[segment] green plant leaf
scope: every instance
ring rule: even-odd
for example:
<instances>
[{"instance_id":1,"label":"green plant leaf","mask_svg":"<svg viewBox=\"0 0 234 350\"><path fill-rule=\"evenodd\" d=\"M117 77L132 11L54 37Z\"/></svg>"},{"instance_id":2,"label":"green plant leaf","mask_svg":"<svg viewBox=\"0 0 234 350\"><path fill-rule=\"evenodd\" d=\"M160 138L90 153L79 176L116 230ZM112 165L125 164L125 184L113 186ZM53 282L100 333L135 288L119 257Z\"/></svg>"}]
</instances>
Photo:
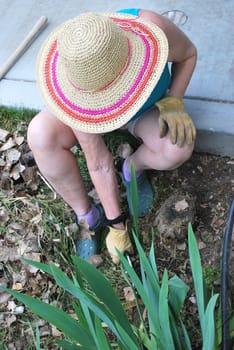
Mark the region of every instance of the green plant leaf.
<instances>
[{"instance_id":1,"label":"green plant leaf","mask_svg":"<svg viewBox=\"0 0 234 350\"><path fill-rule=\"evenodd\" d=\"M151 231L152 237L152 241L150 250L149 255L149 261L153 271L155 274L156 280L157 278L157 283L159 283L158 271L156 261L155 255L154 242L154 231L153 227Z\"/></svg>"},{"instance_id":2,"label":"green plant leaf","mask_svg":"<svg viewBox=\"0 0 234 350\"><path fill-rule=\"evenodd\" d=\"M93 338L95 343L98 344L98 341L96 333L95 326L94 324L96 315L88 308L86 304L83 303L81 304L85 319L86 319L87 325L88 326L86 326Z\"/></svg>"},{"instance_id":3,"label":"green plant leaf","mask_svg":"<svg viewBox=\"0 0 234 350\"><path fill-rule=\"evenodd\" d=\"M63 311L53 306L43 302L37 299L6 288L4 288L7 292L26 305L35 313L39 316L47 321L52 324L59 329L68 337L72 340L78 342L84 346L90 349L95 349L95 345L92 340L89 334L81 327L77 321Z\"/></svg>"},{"instance_id":4,"label":"green plant leaf","mask_svg":"<svg viewBox=\"0 0 234 350\"><path fill-rule=\"evenodd\" d=\"M130 165L131 179L130 183L131 199L131 203L133 214L133 221L135 233L139 238L139 233L138 214L138 208L139 202L137 184L135 170L133 162L131 160Z\"/></svg>"},{"instance_id":5,"label":"green plant leaf","mask_svg":"<svg viewBox=\"0 0 234 350\"><path fill-rule=\"evenodd\" d=\"M234 338L234 316L230 319L229 324L230 328L229 326L230 337L233 338Z\"/></svg>"},{"instance_id":6,"label":"green plant leaf","mask_svg":"<svg viewBox=\"0 0 234 350\"><path fill-rule=\"evenodd\" d=\"M36 324L36 350L40 350L41 349L40 346L40 333L38 324Z\"/></svg>"},{"instance_id":7,"label":"green plant leaf","mask_svg":"<svg viewBox=\"0 0 234 350\"><path fill-rule=\"evenodd\" d=\"M59 268L52 264L51 268L55 279L58 285L78 299L79 299L81 303L85 303L98 317L106 323L106 324L118 338L122 341L125 346L129 346L133 350L138 350L136 345L136 341L126 333L124 329L121 328L121 334L119 331L120 326L117 320L105 305L99 301L89 293L81 289L72 283L72 282Z\"/></svg>"},{"instance_id":8,"label":"green plant leaf","mask_svg":"<svg viewBox=\"0 0 234 350\"><path fill-rule=\"evenodd\" d=\"M97 343L95 331L89 309L88 308L85 304L82 304L81 307L78 307L78 303L77 306L73 305L79 320L79 324L87 331L94 340L96 344L96 341ZM27 263L31 264L32 265L53 276L53 273L52 264L48 265L38 262L27 259L22 259ZM78 286L83 286L83 283L79 273L78 275L76 269L75 271L79 278L79 282L74 277L73 282ZM74 268L75 270L75 265Z\"/></svg>"},{"instance_id":9,"label":"green plant leaf","mask_svg":"<svg viewBox=\"0 0 234 350\"><path fill-rule=\"evenodd\" d=\"M148 259L136 235L133 235L135 243L139 256L142 269L142 271L145 271L147 275L147 277L154 291L156 298L158 299L160 288L159 282L158 279L158 274L157 270L156 263L152 265L150 264L151 260ZM153 244L151 244L151 251L154 249ZM144 278L144 276L141 277Z\"/></svg>"},{"instance_id":10,"label":"green plant leaf","mask_svg":"<svg viewBox=\"0 0 234 350\"><path fill-rule=\"evenodd\" d=\"M72 302L72 305L75 312L79 321L79 323L84 329L89 330L89 325L85 316L85 312L83 311L85 306L86 305L80 303L79 300L76 300L76 302Z\"/></svg>"},{"instance_id":11,"label":"green plant leaf","mask_svg":"<svg viewBox=\"0 0 234 350\"><path fill-rule=\"evenodd\" d=\"M134 327L135 333L136 333L139 340L139 344L141 344L143 349L152 350L156 350L158 349L156 341L154 343L154 340L150 339L147 333L138 329L139 328Z\"/></svg>"},{"instance_id":12,"label":"green plant leaf","mask_svg":"<svg viewBox=\"0 0 234 350\"><path fill-rule=\"evenodd\" d=\"M109 311L113 314L114 318L118 320L118 322L121 326L127 332L131 338L135 341L135 336L133 332L130 324L126 314L120 301L110 283L104 276L103 274L87 262L75 256L72 257L74 263L80 268L80 271L97 297L108 307Z\"/></svg>"},{"instance_id":13,"label":"green plant leaf","mask_svg":"<svg viewBox=\"0 0 234 350\"><path fill-rule=\"evenodd\" d=\"M178 276L174 275L169 281L169 303L177 318L180 319L180 313L183 307L189 288Z\"/></svg>"},{"instance_id":14,"label":"green plant leaf","mask_svg":"<svg viewBox=\"0 0 234 350\"><path fill-rule=\"evenodd\" d=\"M22 258L23 261L43 271L44 272L49 273L47 274L53 275L51 269L51 265L53 264L44 264L39 262L24 258Z\"/></svg>"},{"instance_id":15,"label":"green plant leaf","mask_svg":"<svg viewBox=\"0 0 234 350\"><path fill-rule=\"evenodd\" d=\"M135 287L139 295L147 308L150 308L150 304L148 296L141 281L138 276L134 270L129 264L124 256L118 250L118 254L120 258L120 260L124 268L124 270L126 270L131 280L133 286L134 284L135 286Z\"/></svg>"},{"instance_id":16,"label":"green plant leaf","mask_svg":"<svg viewBox=\"0 0 234 350\"><path fill-rule=\"evenodd\" d=\"M174 344L173 337L172 337L170 324L169 317L168 294L168 274L166 269L165 268L163 275L163 277L160 291L159 296L159 318L160 326L162 331L164 342L166 347L164 348L167 349L173 350L175 349Z\"/></svg>"},{"instance_id":17,"label":"green plant leaf","mask_svg":"<svg viewBox=\"0 0 234 350\"><path fill-rule=\"evenodd\" d=\"M63 348L61 349L70 350L89 350L88 348L78 345L73 344L65 340L56 340L56 343L61 347Z\"/></svg>"},{"instance_id":18,"label":"green plant leaf","mask_svg":"<svg viewBox=\"0 0 234 350\"><path fill-rule=\"evenodd\" d=\"M148 316L148 320L150 328L150 332L152 345L154 344L156 345L152 348L155 349L163 349L165 348L163 344L164 339L163 339L158 317L158 313L153 307L152 301L149 296L148 291L150 288L149 286L147 291L145 287L134 270L129 264L126 260L126 259L119 251L118 253L119 257L122 264L127 272L139 295L147 311Z\"/></svg>"},{"instance_id":19,"label":"green plant leaf","mask_svg":"<svg viewBox=\"0 0 234 350\"><path fill-rule=\"evenodd\" d=\"M159 285L157 269L155 263L151 267L150 261L147 257L136 235L133 235L135 243L139 256L140 262L141 278L143 286L144 292L146 293L148 301L150 306L149 310L147 305L146 307L148 312L149 325L151 333L155 334L160 343L162 338L161 336L161 332L158 321L159 307L158 308L159 301L160 285ZM154 249L151 243L151 251ZM156 268L156 270L153 269Z\"/></svg>"},{"instance_id":20,"label":"green plant leaf","mask_svg":"<svg viewBox=\"0 0 234 350\"><path fill-rule=\"evenodd\" d=\"M203 345L203 350L213 350L215 342L215 329L214 314L214 310L218 296L218 294L216 294L209 300L205 313L204 322L204 326Z\"/></svg>"},{"instance_id":21,"label":"green plant leaf","mask_svg":"<svg viewBox=\"0 0 234 350\"><path fill-rule=\"evenodd\" d=\"M174 343L175 349L186 350L188 350L187 346L185 345L185 341L183 335L182 337L183 333L182 331L180 326L179 328L179 324L180 324L183 322L179 323L177 319L171 311L169 310L170 323L171 331Z\"/></svg>"},{"instance_id":22,"label":"green plant leaf","mask_svg":"<svg viewBox=\"0 0 234 350\"><path fill-rule=\"evenodd\" d=\"M111 350L111 348L108 342L104 331L100 320L96 315L95 320L95 328L96 332L97 346L98 349L107 350Z\"/></svg>"},{"instance_id":23,"label":"green plant leaf","mask_svg":"<svg viewBox=\"0 0 234 350\"><path fill-rule=\"evenodd\" d=\"M198 247L195 236L193 232L191 224L189 224L188 235L189 254L192 273L195 290L199 316L202 334L203 338L205 336L204 331L205 327L204 314L204 301L203 280L203 276L200 256Z\"/></svg>"},{"instance_id":24,"label":"green plant leaf","mask_svg":"<svg viewBox=\"0 0 234 350\"><path fill-rule=\"evenodd\" d=\"M183 332L185 343L185 350L192 350L191 343L187 330L183 322L181 320L181 327Z\"/></svg>"}]
</instances>

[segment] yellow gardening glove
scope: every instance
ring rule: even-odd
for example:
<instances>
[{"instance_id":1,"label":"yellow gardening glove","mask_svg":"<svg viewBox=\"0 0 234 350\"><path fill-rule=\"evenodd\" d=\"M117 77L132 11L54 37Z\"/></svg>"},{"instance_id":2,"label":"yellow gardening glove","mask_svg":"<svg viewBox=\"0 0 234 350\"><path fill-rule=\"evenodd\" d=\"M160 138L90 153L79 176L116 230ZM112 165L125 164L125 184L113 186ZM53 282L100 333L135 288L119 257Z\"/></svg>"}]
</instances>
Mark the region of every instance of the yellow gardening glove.
<instances>
[{"instance_id":1,"label":"yellow gardening glove","mask_svg":"<svg viewBox=\"0 0 234 350\"><path fill-rule=\"evenodd\" d=\"M170 96L171 97L166 97L160 100L155 104L158 108L160 112L159 118L160 138L163 138L167 133L169 128L170 134L170 139L172 144L176 144L180 147L182 147L184 143L191 144L195 141L196 135L196 131L195 127L191 118L185 111L184 104L182 100L178 97Z\"/></svg>"},{"instance_id":2,"label":"yellow gardening glove","mask_svg":"<svg viewBox=\"0 0 234 350\"><path fill-rule=\"evenodd\" d=\"M126 252L133 253L133 247L128 234L127 230L122 230L111 227L109 227L109 232L106 238L106 245L112 259L112 260L115 264L119 264L120 260L116 250L116 247L123 255L125 251Z\"/></svg>"}]
</instances>

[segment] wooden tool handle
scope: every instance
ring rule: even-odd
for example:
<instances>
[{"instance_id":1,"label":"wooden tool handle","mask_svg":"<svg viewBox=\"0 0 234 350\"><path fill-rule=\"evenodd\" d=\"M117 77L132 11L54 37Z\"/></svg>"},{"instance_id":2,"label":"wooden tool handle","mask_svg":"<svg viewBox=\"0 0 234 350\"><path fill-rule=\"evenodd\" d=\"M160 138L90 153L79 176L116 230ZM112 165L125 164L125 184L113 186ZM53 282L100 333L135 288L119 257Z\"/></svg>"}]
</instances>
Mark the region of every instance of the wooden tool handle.
<instances>
[{"instance_id":1,"label":"wooden tool handle","mask_svg":"<svg viewBox=\"0 0 234 350\"><path fill-rule=\"evenodd\" d=\"M43 30L46 25L48 20L46 16L42 16L37 22L31 30L26 36L22 42L21 42L17 48L0 68L0 80L3 78L8 71L20 57L32 43L40 32Z\"/></svg>"}]
</instances>

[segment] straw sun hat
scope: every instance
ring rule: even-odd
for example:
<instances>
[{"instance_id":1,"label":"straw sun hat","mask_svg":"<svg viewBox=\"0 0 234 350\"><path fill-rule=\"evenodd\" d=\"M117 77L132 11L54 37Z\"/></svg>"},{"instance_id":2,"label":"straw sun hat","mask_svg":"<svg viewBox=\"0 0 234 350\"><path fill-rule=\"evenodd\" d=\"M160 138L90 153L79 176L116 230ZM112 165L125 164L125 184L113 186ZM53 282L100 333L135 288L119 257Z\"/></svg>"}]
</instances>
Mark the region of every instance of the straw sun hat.
<instances>
[{"instance_id":1,"label":"straw sun hat","mask_svg":"<svg viewBox=\"0 0 234 350\"><path fill-rule=\"evenodd\" d=\"M167 60L168 52L168 42L162 30L152 23L131 15L123 14L106 14L84 13L64 23L54 30L44 43L40 51L37 64L37 80L42 96L52 113L66 124L75 129L89 133L102 133L114 130L124 125L134 116L150 95L161 76Z\"/></svg>"}]
</instances>

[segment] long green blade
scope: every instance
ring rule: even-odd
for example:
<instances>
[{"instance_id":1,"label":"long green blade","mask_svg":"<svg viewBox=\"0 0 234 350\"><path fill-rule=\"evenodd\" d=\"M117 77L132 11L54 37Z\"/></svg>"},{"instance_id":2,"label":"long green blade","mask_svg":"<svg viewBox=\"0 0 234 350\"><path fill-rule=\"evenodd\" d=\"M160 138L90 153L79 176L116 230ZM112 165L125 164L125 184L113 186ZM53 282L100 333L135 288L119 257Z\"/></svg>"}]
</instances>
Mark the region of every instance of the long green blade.
<instances>
[{"instance_id":1,"label":"long green blade","mask_svg":"<svg viewBox=\"0 0 234 350\"><path fill-rule=\"evenodd\" d=\"M135 336L133 332L130 324L126 314L120 301L110 283L104 276L103 274L87 262L81 259L76 256L72 257L73 261L77 266L84 277L85 278L95 294L108 308L118 322L121 326L127 332L131 338L135 341Z\"/></svg>"},{"instance_id":2,"label":"long green blade","mask_svg":"<svg viewBox=\"0 0 234 350\"><path fill-rule=\"evenodd\" d=\"M154 271L156 279L157 279L157 283L159 281L158 272L156 261L155 254L154 241L153 236L154 238L154 232L152 227L152 242L149 254L149 261L151 265L153 271Z\"/></svg>"},{"instance_id":3,"label":"long green blade","mask_svg":"<svg viewBox=\"0 0 234 350\"><path fill-rule=\"evenodd\" d=\"M203 280L203 276L200 256L199 251L194 233L193 232L191 224L189 224L188 236L189 252L190 261L195 290L199 316L200 320L202 334L203 338L205 336L204 331L205 326L204 315L204 299Z\"/></svg>"},{"instance_id":4,"label":"long green blade","mask_svg":"<svg viewBox=\"0 0 234 350\"><path fill-rule=\"evenodd\" d=\"M159 323L155 309L153 309L151 301L148 294L147 295L147 291L134 270L129 264L124 256L119 252L118 252L121 262L124 268L127 272L139 295L142 301L145 306L148 313L148 319L152 321L151 322L155 321L152 327L151 332L153 328L155 331L154 333L158 342L161 343L161 332Z\"/></svg>"},{"instance_id":5,"label":"long green blade","mask_svg":"<svg viewBox=\"0 0 234 350\"><path fill-rule=\"evenodd\" d=\"M51 264L44 264L39 262L24 258L22 258L23 261L43 271L51 275L52 275L51 266Z\"/></svg>"},{"instance_id":6,"label":"long green blade","mask_svg":"<svg viewBox=\"0 0 234 350\"><path fill-rule=\"evenodd\" d=\"M61 347L63 348L61 349L70 350L89 350L85 347L73 344L65 340L56 340L56 343Z\"/></svg>"},{"instance_id":7,"label":"long green blade","mask_svg":"<svg viewBox=\"0 0 234 350\"><path fill-rule=\"evenodd\" d=\"M111 348L108 341L101 323L100 319L96 316L95 319L95 328L96 332L97 346L98 349L107 350L111 350Z\"/></svg>"},{"instance_id":8,"label":"long green blade","mask_svg":"<svg viewBox=\"0 0 234 350\"><path fill-rule=\"evenodd\" d=\"M159 320L162 331L164 342L166 346L165 350L166 349L174 350L175 349L173 339L172 337L170 324L169 317L168 295L168 275L167 270L164 270L163 279L162 278L162 283L159 295Z\"/></svg>"},{"instance_id":9,"label":"long green blade","mask_svg":"<svg viewBox=\"0 0 234 350\"><path fill-rule=\"evenodd\" d=\"M57 267L53 264L51 267L53 275L56 280L57 284L61 286L65 290L67 291L75 297L79 299L81 303L85 303L98 317L106 323L106 324L118 338L122 341L125 346L129 345L132 350L137 350L136 342L122 329L121 335L118 330L119 326L118 321L104 304L99 301L89 293L85 291L74 285L70 279ZM122 336L123 332L125 335L124 337Z\"/></svg>"},{"instance_id":10,"label":"long green blade","mask_svg":"<svg viewBox=\"0 0 234 350\"><path fill-rule=\"evenodd\" d=\"M215 342L215 332L214 311L216 303L218 296L218 294L216 294L209 300L205 313L205 317L204 321L205 321L204 327L203 347L202 349L205 350L213 350Z\"/></svg>"},{"instance_id":11,"label":"long green blade","mask_svg":"<svg viewBox=\"0 0 234 350\"><path fill-rule=\"evenodd\" d=\"M178 277L179 276L174 275L169 281L169 303L177 318L180 319L180 314L186 298L188 290L189 290L188 286L184 283L185 282Z\"/></svg>"},{"instance_id":12,"label":"long green blade","mask_svg":"<svg viewBox=\"0 0 234 350\"><path fill-rule=\"evenodd\" d=\"M130 185L131 195L131 203L133 214L133 221L135 232L135 233L139 238L139 234L138 215L138 208L139 202L137 184L135 170L133 162L130 163L131 179Z\"/></svg>"},{"instance_id":13,"label":"long green blade","mask_svg":"<svg viewBox=\"0 0 234 350\"><path fill-rule=\"evenodd\" d=\"M84 304L81 305L81 304L78 299L76 302L72 302L72 305L77 317L79 321L79 324L85 329L90 331L89 326L89 325L86 318L85 313L83 310L84 308Z\"/></svg>"},{"instance_id":14,"label":"long green blade","mask_svg":"<svg viewBox=\"0 0 234 350\"><path fill-rule=\"evenodd\" d=\"M4 289L17 299L22 302L26 305L35 313L39 316L55 326L55 327L59 329L68 337L72 340L78 342L84 346L91 349L95 349L95 345L87 332L83 329L82 329L77 321L63 311L54 307L54 306L50 305L39 300L12 290L6 288Z\"/></svg>"},{"instance_id":15,"label":"long green blade","mask_svg":"<svg viewBox=\"0 0 234 350\"><path fill-rule=\"evenodd\" d=\"M135 243L140 259L141 265L142 263L143 268L146 273L149 280L154 290L155 294L157 297L158 299L160 288L160 287L158 279L158 275L157 271L156 264L152 264L151 266L151 260L148 259L136 235L134 235L134 239ZM153 247L151 244L151 249L152 251ZM155 269L156 267L156 271Z\"/></svg>"},{"instance_id":16,"label":"long green blade","mask_svg":"<svg viewBox=\"0 0 234 350\"><path fill-rule=\"evenodd\" d=\"M170 323L171 331L174 343L175 349L185 350L189 350L186 348L185 347L184 340L181 336L181 330L179 326L179 321L178 323L172 312L169 312Z\"/></svg>"},{"instance_id":17,"label":"long green blade","mask_svg":"<svg viewBox=\"0 0 234 350\"><path fill-rule=\"evenodd\" d=\"M185 326L181 320L181 325L184 337L185 343L185 350L192 350L191 343L187 330Z\"/></svg>"}]
</instances>

